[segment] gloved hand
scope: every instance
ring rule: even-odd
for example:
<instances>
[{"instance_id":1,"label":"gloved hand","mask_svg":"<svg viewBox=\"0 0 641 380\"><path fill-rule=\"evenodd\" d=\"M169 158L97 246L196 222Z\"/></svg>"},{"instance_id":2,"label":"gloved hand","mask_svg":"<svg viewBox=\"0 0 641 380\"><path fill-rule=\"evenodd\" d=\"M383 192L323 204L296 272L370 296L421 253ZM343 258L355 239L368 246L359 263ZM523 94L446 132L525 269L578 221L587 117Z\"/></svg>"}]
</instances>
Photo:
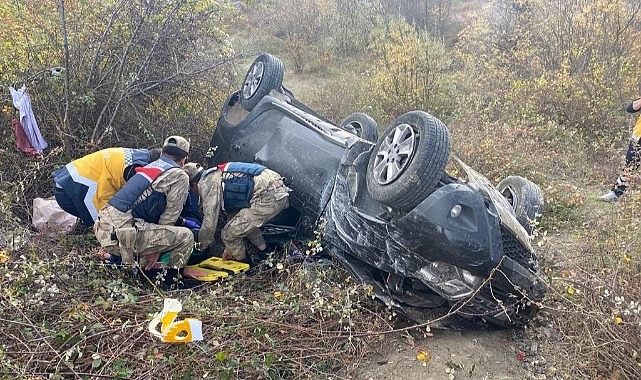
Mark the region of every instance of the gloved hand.
<instances>
[{"instance_id":1,"label":"gloved hand","mask_svg":"<svg viewBox=\"0 0 641 380\"><path fill-rule=\"evenodd\" d=\"M192 229L200 229L201 226L195 221L189 219L185 219L184 227L186 227Z\"/></svg>"}]
</instances>

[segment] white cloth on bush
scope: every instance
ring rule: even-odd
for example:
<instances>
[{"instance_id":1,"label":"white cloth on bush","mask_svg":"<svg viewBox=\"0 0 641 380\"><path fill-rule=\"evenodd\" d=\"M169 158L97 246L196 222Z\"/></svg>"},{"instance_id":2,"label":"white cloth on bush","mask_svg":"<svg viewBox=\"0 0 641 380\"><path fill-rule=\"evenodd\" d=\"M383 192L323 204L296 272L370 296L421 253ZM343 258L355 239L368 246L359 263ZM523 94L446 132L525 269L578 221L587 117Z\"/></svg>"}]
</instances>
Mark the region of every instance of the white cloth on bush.
<instances>
[{"instance_id":1,"label":"white cloth on bush","mask_svg":"<svg viewBox=\"0 0 641 380\"><path fill-rule=\"evenodd\" d=\"M13 104L19 111L20 117L20 122L28 139L33 147L40 153L48 147L48 143L43 138L38 127L31 105L30 97L24 84L21 89L17 90L12 87L8 87L11 93Z\"/></svg>"}]
</instances>

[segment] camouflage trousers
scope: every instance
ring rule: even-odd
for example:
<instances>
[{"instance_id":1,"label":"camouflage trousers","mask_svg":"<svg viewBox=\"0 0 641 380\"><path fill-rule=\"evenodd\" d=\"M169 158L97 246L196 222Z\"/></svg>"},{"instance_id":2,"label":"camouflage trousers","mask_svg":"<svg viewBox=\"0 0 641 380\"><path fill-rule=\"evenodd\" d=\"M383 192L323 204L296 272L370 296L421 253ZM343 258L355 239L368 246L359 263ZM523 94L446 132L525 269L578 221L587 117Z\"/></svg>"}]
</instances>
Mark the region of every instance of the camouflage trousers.
<instances>
[{"instance_id":1,"label":"camouflage trousers","mask_svg":"<svg viewBox=\"0 0 641 380\"><path fill-rule=\"evenodd\" d=\"M227 250L229 250L235 260L243 260L246 256L246 250L244 238L246 238L257 247L266 244L259 228L275 216L281 211L289 206L288 188L284 186L273 189L271 189L258 196L253 197L249 208L242 209L232 216L221 231L221 238Z\"/></svg>"},{"instance_id":2,"label":"camouflage trousers","mask_svg":"<svg viewBox=\"0 0 641 380\"><path fill-rule=\"evenodd\" d=\"M108 252L122 257L124 263L126 256L133 255L133 259L138 261L139 266L147 266L146 258L148 254L169 252L169 258L168 267L174 269L182 268L186 265L194 246L194 239L193 234L188 228L176 226L159 225L136 220L135 227L130 227L130 224L116 228L110 224L98 220L93 228L97 239L103 248ZM125 244L125 240L129 242Z\"/></svg>"},{"instance_id":3,"label":"camouflage trousers","mask_svg":"<svg viewBox=\"0 0 641 380\"><path fill-rule=\"evenodd\" d=\"M621 169L620 174L615 182L611 185L611 190L620 195L625 191L629 183L629 178L633 176L635 171L637 171L641 165L641 143L637 137L630 140L625 159L625 166Z\"/></svg>"}]
</instances>

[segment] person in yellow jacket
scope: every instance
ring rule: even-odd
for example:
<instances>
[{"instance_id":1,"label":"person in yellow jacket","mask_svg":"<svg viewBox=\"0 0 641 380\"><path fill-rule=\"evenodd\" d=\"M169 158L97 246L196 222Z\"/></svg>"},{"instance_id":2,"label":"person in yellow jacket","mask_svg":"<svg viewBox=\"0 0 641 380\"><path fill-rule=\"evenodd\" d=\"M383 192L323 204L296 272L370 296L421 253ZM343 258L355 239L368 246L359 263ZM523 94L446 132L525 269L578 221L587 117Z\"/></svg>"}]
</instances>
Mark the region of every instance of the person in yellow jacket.
<instances>
[{"instance_id":1,"label":"person in yellow jacket","mask_svg":"<svg viewBox=\"0 0 641 380\"><path fill-rule=\"evenodd\" d=\"M136 168L142 167L158 159L161 152L161 148L155 148L150 150L115 147L101 150L75 160L56 170L52 173L55 185L54 196L58 204L64 211L81 219L85 227L92 227L98 216L98 212L109 200L136 172Z\"/></svg>"},{"instance_id":2,"label":"person in yellow jacket","mask_svg":"<svg viewBox=\"0 0 641 380\"><path fill-rule=\"evenodd\" d=\"M641 116L636 121L626 154L626 158L625 165L617 179L611 186L611 190L607 193L600 197L600 200L607 202L615 202L622 196L628 185L628 178L632 171L638 169L641 164ZM641 97L631 102L626 108L627 113L638 113L641 109Z\"/></svg>"}]
</instances>

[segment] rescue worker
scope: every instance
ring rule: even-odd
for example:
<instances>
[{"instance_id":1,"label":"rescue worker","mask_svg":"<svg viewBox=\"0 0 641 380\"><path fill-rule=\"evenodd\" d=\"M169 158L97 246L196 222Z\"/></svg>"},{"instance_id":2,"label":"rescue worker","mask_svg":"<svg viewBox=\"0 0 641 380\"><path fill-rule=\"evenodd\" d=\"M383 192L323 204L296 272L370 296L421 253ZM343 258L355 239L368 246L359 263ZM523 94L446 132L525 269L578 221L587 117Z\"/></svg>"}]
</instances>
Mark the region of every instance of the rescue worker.
<instances>
[{"instance_id":1,"label":"rescue worker","mask_svg":"<svg viewBox=\"0 0 641 380\"><path fill-rule=\"evenodd\" d=\"M180 216L187 219L195 221L198 225L202 224L202 216L200 215L199 204L198 183L197 176L203 168L200 164L191 162L184 165L183 168L189 176L190 180L190 189L184 206Z\"/></svg>"},{"instance_id":2,"label":"rescue worker","mask_svg":"<svg viewBox=\"0 0 641 380\"><path fill-rule=\"evenodd\" d=\"M200 174L203 168L200 164L189 162L183 166L183 170L189 175L190 181L190 190L182 212L181 217L197 222L198 228L192 228L192 232L196 241L198 236L200 227L202 223L202 214L200 213L198 187L198 182L200 178ZM193 250L188 262L188 265L195 265L213 256L213 249L206 249L200 250L200 244L198 247Z\"/></svg>"},{"instance_id":3,"label":"rescue worker","mask_svg":"<svg viewBox=\"0 0 641 380\"><path fill-rule=\"evenodd\" d=\"M168 271L165 275L165 284L171 284L187 263L194 245L194 238L190 228L197 228L196 223L179 217L189 190L189 177L185 171L176 169L182 167L186 162L190 146L188 141L180 136L170 136L165 140L160 158L142 168L138 168L135 175L112 197L104 208L100 210L94 229L97 238L104 251L112 255L119 255L124 265L137 263L149 273L154 269L158 269L156 263L162 252L168 253L166 268L163 264L161 269ZM183 271L182 275L191 276Z\"/></svg>"},{"instance_id":4,"label":"rescue worker","mask_svg":"<svg viewBox=\"0 0 641 380\"><path fill-rule=\"evenodd\" d=\"M637 119L630 138L625 158L625 164L618 177L611 186L611 188L609 192L600 197L600 201L610 202L614 202L618 201L625 191L628 186L628 179L632 174L632 172L637 170L641 164L641 116L637 118ZM641 98L637 98L626 106L626 112L631 113L636 113L641 111Z\"/></svg>"},{"instance_id":5,"label":"rescue worker","mask_svg":"<svg viewBox=\"0 0 641 380\"><path fill-rule=\"evenodd\" d=\"M243 261L253 265L252 259L247 256L244 238L248 239L259 250L258 255L266 252L267 246L259 228L281 211L289 206L289 190L283 182L283 178L277 173L259 164L239 162L230 162L205 170L200 167L196 168L194 179L198 181L198 189L203 216L203 222L198 235L196 246L200 249L205 249L213 243L219 215L221 210L227 213L228 220L221 232L221 237L224 247L222 259L229 260Z\"/></svg>"},{"instance_id":6,"label":"rescue worker","mask_svg":"<svg viewBox=\"0 0 641 380\"><path fill-rule=\"evenodd\" d=\"M115 147L101 150L75 160L56 170L52 173L55 185L54 196L58 204L64 211L81 219L85 227L92 227L98 215L98 212L107 202L135 173L135 169L146 165L158 159L161 151L159 147L150 150Z\"/></svg>"}]
</instances>

